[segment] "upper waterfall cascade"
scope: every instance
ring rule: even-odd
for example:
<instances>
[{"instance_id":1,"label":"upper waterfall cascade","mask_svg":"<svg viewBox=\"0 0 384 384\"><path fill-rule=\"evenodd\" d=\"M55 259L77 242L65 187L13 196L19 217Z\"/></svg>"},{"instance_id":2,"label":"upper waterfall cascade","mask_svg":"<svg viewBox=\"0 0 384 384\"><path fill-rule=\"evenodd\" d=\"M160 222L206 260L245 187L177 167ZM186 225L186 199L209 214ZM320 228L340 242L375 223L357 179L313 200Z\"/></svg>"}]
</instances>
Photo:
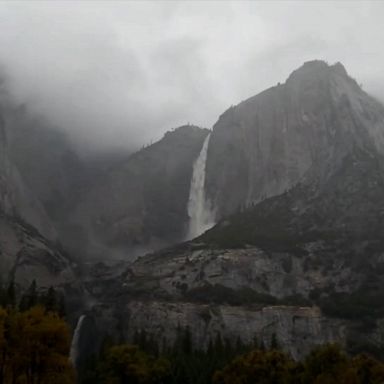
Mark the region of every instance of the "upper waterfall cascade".
<instances>
[{"instance_id":1,"label":"upper waterfall cascade","mask_svg":"<svg viewBox=\"0 0 384 384\"><path fill-rule=\"evenodd\" d=\"M197 158L194 163L193 168L188 205L188 214L190 219L187 239L192 239L198 236L210 228L215 224L214 219L214 212L211 204L206 197L205 192L206 161L210 137L211 134L208 134L204 141L202 148Z\"/></svg>"}]
</instances>

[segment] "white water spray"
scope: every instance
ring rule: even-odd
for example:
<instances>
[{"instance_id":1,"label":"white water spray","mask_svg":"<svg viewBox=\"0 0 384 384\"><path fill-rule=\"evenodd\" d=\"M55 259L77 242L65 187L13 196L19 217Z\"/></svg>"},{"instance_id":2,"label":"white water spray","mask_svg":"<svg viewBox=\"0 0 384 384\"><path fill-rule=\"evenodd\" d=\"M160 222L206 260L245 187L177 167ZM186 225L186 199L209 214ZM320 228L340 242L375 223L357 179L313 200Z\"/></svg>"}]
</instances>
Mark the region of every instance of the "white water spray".
<instances>
[{"instance_id":1,"label":"white water spray","mask_svg":"<svg viewBox=\"0 0 384 384\"><path fill-rule=\"evenodd\" d=\"M71 344L69 360L72 362L73 366L77 367L76 366L79 356L79 347L80 335L82 324L86 316L82 315L79 319L76 326L73 336Z\"/></svg>"},{"instance_id":2,"label":"white water spray","mask_svg":"<svg viewBox=\"0 0 384 384\"><path fill-rule=\"evenodd\" d=\"M198 236L210 228L214 225L214 213L210 203L206 198L205 193L206 160L210 137L209 133L203 143L202 148L198 157L194 163L193 168L188 205L188 214L190 218L188 235L186 239L192 239Z\"/></svg>"}]
</instances>

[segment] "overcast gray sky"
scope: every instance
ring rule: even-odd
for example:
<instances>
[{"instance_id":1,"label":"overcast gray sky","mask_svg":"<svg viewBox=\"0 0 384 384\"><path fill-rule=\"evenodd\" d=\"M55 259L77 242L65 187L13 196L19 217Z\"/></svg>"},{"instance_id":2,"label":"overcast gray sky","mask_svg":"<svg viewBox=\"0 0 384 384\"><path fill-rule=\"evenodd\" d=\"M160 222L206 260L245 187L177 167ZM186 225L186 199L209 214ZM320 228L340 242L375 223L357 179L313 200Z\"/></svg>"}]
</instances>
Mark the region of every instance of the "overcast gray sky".
<instances>
[{"instance_id":1,"label":"overcast gray sky","mask_svg":"<svg viewBox=\"0 0 384 384\"><path fill-rule=\"evenodd\" d=\"M27 102L33 110L42 113L76 137L95 146L135 146L160 138L165 131L188 122L211 128L223 110L283 80L306 60L323 59L331 63L341 61L352 76L362 83L365 90L384 99L384 2L311 1L301 2L280 1L258 2L209 2L203 1L185 2L93 2L55 1L49 2L0 2L0 65L10 81L11 91L18 101Z\"/></svg>"}]
</instances>

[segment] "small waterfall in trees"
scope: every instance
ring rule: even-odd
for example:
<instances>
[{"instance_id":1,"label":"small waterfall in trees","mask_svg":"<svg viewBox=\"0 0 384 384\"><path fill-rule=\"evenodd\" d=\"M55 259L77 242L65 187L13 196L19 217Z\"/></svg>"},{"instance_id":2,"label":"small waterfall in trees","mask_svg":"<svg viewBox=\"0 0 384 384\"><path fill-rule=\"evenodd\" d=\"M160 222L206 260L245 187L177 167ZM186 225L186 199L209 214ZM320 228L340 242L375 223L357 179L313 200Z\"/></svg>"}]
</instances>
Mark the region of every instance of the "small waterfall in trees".
<instances>
[{"instance_id":1,"label":"small waterfall in trees","mask_svg":"<svg viewBox=\"0 0 384 384\"><path fill-rule=\"evenodd\" d=\"M77 365L79 358L79 346L81 330L83 322L86 316L82 315L79 319L75 328L71 344L70 353L70 354L69 358L75 368Z\"/></svg>"},{"instance_id":2,"label":"small waterfall in trees","mask_svg":"<svg viewBox=\"0 0 384 384\"><path fill-rule=\"evenodd\" d=\"M198 236L210 228L214 225L214 213L210 203L206 198L205 193L205 187L206 165L207 155L210 137L209 133L204 141L201 151L194 163L188 204L188 214L190 219L187 239L192 239Z\"/></svg>"}]
</instances>

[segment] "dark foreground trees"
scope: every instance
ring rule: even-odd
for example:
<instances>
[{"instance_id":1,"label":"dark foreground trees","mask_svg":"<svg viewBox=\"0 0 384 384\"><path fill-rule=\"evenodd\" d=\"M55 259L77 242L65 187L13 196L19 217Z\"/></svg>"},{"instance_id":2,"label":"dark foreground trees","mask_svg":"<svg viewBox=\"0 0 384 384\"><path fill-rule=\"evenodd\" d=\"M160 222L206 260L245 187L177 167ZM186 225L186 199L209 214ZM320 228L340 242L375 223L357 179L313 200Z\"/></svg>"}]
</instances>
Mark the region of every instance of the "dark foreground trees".
<instances>
[{"instance_id":1,"label":"dark foreground trees","mask_svg":"<svg viewBox=\"0 0 384 384\"><path fill-rule=\"evenodd\" d=\"M330 344L316 348L303 362L295 362L287 355L280 351L273 350L269 351L253 351L245 355L236 358L229 364L221 370L216 372L213 379L213 384L379 384L384 383L384 364L378 360L363 354L350 358L336 345Z\"/></svg>"},{"instance_id":2,"label":"dark foreground trees","mask_svg":"<svg viewBox=\"0 0 384 384\"><path fill-rule=\"evenodd\" d=\"M11 307L5 309L0 307L0 384L74 384L74 373L68 359L68 355L70 343L70 333L65 321L53 312L48 312L41 306L36 306L22 312Z\"/></svg>"},{"instance_id":3,"label":"dark foreground trees","mask_svg":"<svg viewBox=\"0 0 384 384\"><path fill-rule=\"evenodd\" d=\"M364 354L349 356L337 345L326 345L316 348L301 362L294 361L289 355L281 351L275 334L268 345L272 348L267 350L264 344L254 340L251 345L244 345L240 338L235 342L231 342L217 334L205 350L195 349L193 338L190 328L179 328L173 345L169 345L163 340L158 340L144 331L138 332L134 335L133 345L127 344L114 345L110 340L106 340L99 356L94 356L88 365L81 367L77 376L77 383L83 384L259 384L384 384L384 364L372 357ZM13 284L0 292L0 340L0 384L75 384L75 376L69 360L70 334L67 324L61 315L64 308L62 300L57 300L57 295L52 288L43 294L37 294L35 283L16 303Z\"/></svg>"},{"instance_id":4,"label":"dark foreground trees","mask_svg":"<svg viewBox=\"0 0 384 384\"><path fill-rule=\"evenodd\" d=\"M257 350L236 358L222 370L218 371L214 374L213 381L216 384L239 384L258 383L267 384L271 383L288 384L294 383L293 379L295 375L296 363L284 353L276 350L267 351Z\"/></svg>"},{"instance_id":5,"label":"dark foreground trees","mask_svg":"<svg viewBox=\"0 0 384 384\"><path fill-rule=\"evenodd\" d=\"M104 361L100 364L99 369L100 380L106 384L157 384L169 382L170 374L170 366L169 361L164 358L156 358L147 354L134 345L123 344L111 347L107 351L105 355Z\"/></svg>"},{"instance_id":6,"label":"dark foreground trees","mask_svg":"<svg viewBox=\"0 0 384 384\"><path fill-rule=\"evenodd\" d=\"M256 340L250 345L246 346L239 340L232 344L218 336L206 350L198 350L194 348L189 328L181 329L173 346L160 348L155 339L142 332L135 336L134 341L137 345L122 344L115 346L108 342L99 358L95 360L80 384L245 384L384 384L384 363L365 354L350 357L339 345L329 344L317 347L302 361L295 361L286 353L278 349L267 349Z\"/></svg>"}]
</instances>

